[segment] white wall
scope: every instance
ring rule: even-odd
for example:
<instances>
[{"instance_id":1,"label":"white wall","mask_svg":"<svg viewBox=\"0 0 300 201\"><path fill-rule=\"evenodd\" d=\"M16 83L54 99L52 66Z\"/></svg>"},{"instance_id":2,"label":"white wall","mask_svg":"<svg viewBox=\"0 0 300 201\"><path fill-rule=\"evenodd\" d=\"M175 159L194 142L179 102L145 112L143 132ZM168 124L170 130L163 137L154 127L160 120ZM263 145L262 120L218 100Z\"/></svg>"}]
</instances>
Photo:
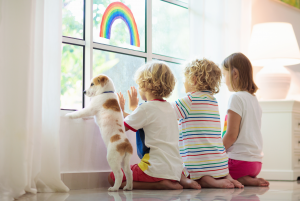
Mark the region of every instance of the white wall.
<instances>
[{"instance_id":1,"label":"white wall","mask_svg":"<svg viewBox=\"0 0 300 201\"><path fill-rule=\"evenodd\" d=\"M101 136L99 129L93 119L76 119L72 120L64 117L65 114L72 111L63 111L62 109L61 113L60 136L60 151L61 173L100 172L107 172L111 170L107 162L106 157L106 148ZM134 148L133 152L133 156L131 159L131 164L137 163L140 161L136 153L135 138L135 134L131 131L127 131L126 133L129 139Z\"/></svg>"},{"instance_id":2,"label":"white wall","mask_svg":"<svg viewBox=\"0 0 300 201\"><path fill-rule=\"evenodd\" d=\"M252 9L252 26L259 23L274 22L287 22L292 24L299 46L300 42L300 9L295 8L277 0L253 0ZM296 65L286 67L291 72L292 76L292 81L290 90L287 97L289 99L295 99L300 101L300 64ZM261 68L256 68L255 73L256 71Z\"/></svg>"}]
</instances>

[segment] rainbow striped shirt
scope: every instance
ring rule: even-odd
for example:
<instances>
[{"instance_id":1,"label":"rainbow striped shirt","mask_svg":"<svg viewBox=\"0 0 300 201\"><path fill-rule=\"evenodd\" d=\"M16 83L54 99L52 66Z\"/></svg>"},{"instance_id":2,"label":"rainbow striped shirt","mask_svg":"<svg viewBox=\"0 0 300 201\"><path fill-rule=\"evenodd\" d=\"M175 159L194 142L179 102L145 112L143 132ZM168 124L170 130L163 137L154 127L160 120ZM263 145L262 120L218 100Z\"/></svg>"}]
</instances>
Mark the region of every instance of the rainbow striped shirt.
<instances>
[{"instance_id":1,"label":"rainbow striped shirt","mask_svg":"<svg viewBox=\"0 0 300 201\"><path fill-rule=\"evenodd\" d=\"M186 176L190 175L190 178L194 180L200 179L202 176L209 175L215 178L219 178L227 176L229 174L228 167L228 159L221 137L221 129L220 118L217 101L210 91L200 91L196 92L188 93L186 97L179 99L172 104L179 120L179 144L180 154L184 163L184 172Z\"/></svg>"}]
</instances>

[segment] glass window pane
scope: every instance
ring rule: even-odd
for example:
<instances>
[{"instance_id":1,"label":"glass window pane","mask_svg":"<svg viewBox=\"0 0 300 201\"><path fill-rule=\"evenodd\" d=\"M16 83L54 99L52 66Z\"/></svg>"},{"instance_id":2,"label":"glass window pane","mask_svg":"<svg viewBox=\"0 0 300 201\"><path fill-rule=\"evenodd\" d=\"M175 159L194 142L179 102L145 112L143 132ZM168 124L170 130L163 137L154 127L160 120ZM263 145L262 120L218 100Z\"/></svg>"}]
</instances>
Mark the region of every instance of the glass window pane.
<instances>
[{"instance_id":1,"label":"glass window pane","mask_svg":"<svg viewBox=\"0 0 300 201\"><path fill-rule=\"evenodd\" d=\"M123 0L121 2L114 0L93 0L93 36L94 42L102 43L120 47L142 51L145 51L145 0Z\"/></svg>"},{"instance_id":2,"label":"glass window pane","mask_svg":"<svg viewBox=\"0 0 300 201\"><path fill-rule=\"evenodd\" d=\"M185 3L189 3L189 0L178 0Z\"/></svg>"},{"instance_id":3,"label":"glass window pane","mask_svg":"<svg viewBox=\"0 0 300 201\"><path fill-rule=\"evenodd\" d=\"M153 0L152 11L152 43L153 53L172 57L181 58L187 58L189 54L189 18L188 9L169 3L159 0Z\"/></svg>"},{"instance_id":4,"label":"glass window pane","mask_svg":"<svg viewBox=\"0 0 300 201\"><path fill-rule=\"evenodd\" d=\"M71 37L76 38L83 39L83 19L84 11L83 13L84 5L84 0L63 0L62 11L62 30L63 36Z\"/></svg>"},{"instance_id":5,"label":"glass window pane","mask_svg":"<svg viewBox=\"0 0 300 201\"><path fill-rule=\"evenodd\" d=\"M100 74L104 74L110 77L113 81L117 92L121 92L126 100L125 111L129 114L128 101L127 90L132 86L138 87L134 80L134 74L138 68L145 64L145 58L138 57L121 54L99 50L94 49L93 54L93 77ZM142 102L141 98L139 96L140 102Z\"/></svg>"},{"instance_id":6,"label":"glass window pane","mask_svg":"<svg viewBox=\"0 0 300 201\"><path fill-rule=\"evenodd\" d=\"M61 109L82 109L82 98L83 84L82 86L83 80L83 47L81 46L72 45L66 44L62 44L62 49L61 72Z\"/></svg>"}]
</instances>

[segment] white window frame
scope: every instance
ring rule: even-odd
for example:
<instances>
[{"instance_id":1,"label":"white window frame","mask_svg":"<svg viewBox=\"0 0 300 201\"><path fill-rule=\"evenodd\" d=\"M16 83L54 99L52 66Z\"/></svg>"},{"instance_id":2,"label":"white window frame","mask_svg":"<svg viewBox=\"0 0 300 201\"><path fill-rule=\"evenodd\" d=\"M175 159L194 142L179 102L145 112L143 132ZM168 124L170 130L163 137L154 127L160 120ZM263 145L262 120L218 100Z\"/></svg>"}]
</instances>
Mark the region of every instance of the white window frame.
<instances>
[{"instance_id":1,"label":"white window frame","mask_svg":"<svg viewBox=\"0 0 300 201\"><path fill-rule=\"evenodd\" d=\"M84 35L83 39L79 39L62 36L62 44L68 44L82 46L84 47L84 51L83 60L84 60L83 67L83 78L84 82L83 84L83 88L90 85L90 81L93 76L93 49L97 49L107 51L145 58L147 63L153 59L157 59L163 61L170 62L178 64L181 64L186 60L177 58L152 53L152 0L145 0L146 12L146 34L145 38L146 38L145 44L146 48L144 52L108 45L97 43L93 41L93 0L84 0L85 4L84 5L85 12L84 17ZM177 0L161 0L175 5L183 7L188 9L188 4L184 2ZM89 103L90 99L84 96L83 97L83 107Z\"/></svg>"}]
</instances>

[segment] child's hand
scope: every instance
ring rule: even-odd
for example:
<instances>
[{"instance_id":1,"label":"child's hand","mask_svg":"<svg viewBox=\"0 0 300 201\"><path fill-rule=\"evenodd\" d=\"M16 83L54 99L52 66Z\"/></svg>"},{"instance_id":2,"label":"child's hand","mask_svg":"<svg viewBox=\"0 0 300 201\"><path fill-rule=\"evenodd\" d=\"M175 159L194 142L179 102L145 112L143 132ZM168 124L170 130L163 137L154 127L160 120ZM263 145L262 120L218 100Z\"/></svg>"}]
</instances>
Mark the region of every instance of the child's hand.
<instances>
[{"instance_id":1,"label":"child's hand","mask_svg":"<svg viewBox=\"0 0 300 201\"><path fill-rule=\"evenodd\" d=\"M135 87L131 87L129 92L129 89L128 92L129 104L129 108L132 112L133 111L137 108L139 100L139 98L137 98L137 91Z\"/></svg>"},{"instance_id":2,"label":"child's hand","mask_svg":"<svg viewBox=\"0 0 300 201\"><path fill-rule=\"evenodd\" d=\"M122 111L124 112L125 101L126 101L124 98L122 93L120 92L118 93L117 94L120 106Z\"/></svg>"}]
</instances>

